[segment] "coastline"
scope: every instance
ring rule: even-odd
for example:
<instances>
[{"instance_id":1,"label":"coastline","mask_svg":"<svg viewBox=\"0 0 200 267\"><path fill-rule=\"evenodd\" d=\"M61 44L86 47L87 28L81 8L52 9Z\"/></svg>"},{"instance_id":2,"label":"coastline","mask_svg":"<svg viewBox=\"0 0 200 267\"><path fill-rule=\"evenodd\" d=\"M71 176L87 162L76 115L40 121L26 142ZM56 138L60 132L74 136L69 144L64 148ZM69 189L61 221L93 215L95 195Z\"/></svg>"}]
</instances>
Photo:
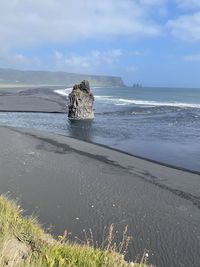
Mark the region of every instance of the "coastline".
<instances>
[{"instance_id":1,"label":"coastline","mask_svg":"<svg viewBox=\"0 0 200 267\"><path fill-rule=\"evenodd\" d=\"M149 262L161 266L170 265L175 266L180 259L184 267L188 265L187 259L188 255L184 255L185 247L176 247L178 253L173 255L174 245L170 243L171 238L177 235L176 225L179 221L179 229L184 235L178 234L178 241L183 243L185 234L187 234L187 246L197 242L195 246L198 252L199 247L198 243L196 223L200 221L199 211L200 203L198 195L199 175L186 172L164 166L128 155L115 150L60 135L41 132L36 130L8 127L0 127L1 139L0 143L1 155L0 167L1 171L0 193L8 193L13 198L20 197L20 201L28 214L36 213L41 221L47 229L49 224L54 226L53 231L56 235L62 233L66 228L81 239L83 229L92 229L98 241L105 227L113 223L119 232L125 225L129 226L130 235L137 237L135 243L131 244L129 252L129 259L133 260L136 255L141 255L145 248L150 250ZM165 257L162 257L156 234L159 229L159 238L164 248ZM188 213L192 214L192 217L188 217Z\"/></svg>"},{"instance_id":2,"label":"coastline","mask_svg":"<svg viewBox=\"0 0 200 267\"><path fill-rule=\"evenodd\" d=\"M72 151L79 153L93 159L102 161L109 165L118 166L127 171L136 175L146 171L146 178L144 174L143 179L158 186L162 187L166 187L167 190L171 190L171 188L167 188L168 185L175 180L175 176L179 178L179 184L176 180L175 188L173 188L177 194L184 198L185 192L179 189L184 189L189 192L187 193L192 195L197 187L199 182L200 177L200 173L198 172L174 166L153 160L128 153L115 148L109 147L109 146L92 142L86 141L72 137L73 136L67 136L60 134L45 132L33 129L14 127L5 126L0 126L0 130L2 128L7 129L25 136L29 136L47 143L57 146L65 151L66 146L68 150L68 146L67 143L73 144ZM190 174L190 179L194 178L190 193L189 190L188 185L184 188L183 179L188 177ZM156 179L162 181L162 183L156 183L154 178L158 178ZM159 179L158 173L162 173L162 179ZM200 199L198 203L194 202L200 209ZM198 195L192 197L198 201ZM186 199L189 200L189 194ZM91 150L95 151L90 154Z\"/></svg>"},{"instance_id":3,"label":"coastline","mask_svg":"<svg viewBox=\"0 0 200 267\"><path fill-rule=\"evenodd\" d=\"M0 88L0 113L6 112L10 113L14 112L21 113L32 113L61 114L65 114L67 109L67 94L63 93L64 90L71 90L71 88L62 87L59 89L55 86L47 87L31 86L26 88L24 87L12 89ZM129 155L168 167L190 172L196 174L200 174L200 172L196 170L188 169L190 168L179 167L176 165L164 163L160 161L151 159L149 157L141 156L118 149L96 142L91 142L92 143L106 147ZM90 143L90 140L86 141ZM71 136L68 134L69 138Z\"/></svg>"}]
</instances>

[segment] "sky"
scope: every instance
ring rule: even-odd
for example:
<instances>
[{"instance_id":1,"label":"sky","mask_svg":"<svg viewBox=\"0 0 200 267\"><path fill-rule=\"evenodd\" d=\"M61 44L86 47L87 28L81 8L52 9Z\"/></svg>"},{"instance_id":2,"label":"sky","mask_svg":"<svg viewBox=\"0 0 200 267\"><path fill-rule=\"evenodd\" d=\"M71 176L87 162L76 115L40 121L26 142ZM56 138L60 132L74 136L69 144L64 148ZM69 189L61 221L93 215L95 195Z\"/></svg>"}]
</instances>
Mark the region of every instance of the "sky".
<instances>
[{"instance_id":1,"label":"sky","mask_svg":"<svg viewBox=\"0 0 200 267\"><path fill-rule=\"evenodd\" d=\"M121 76L127 85L138 83L147 86L200 87L200 0L47 0L0 0L0 67L27 70L40 70L63 71L76 73Z\"/></svg>"}]
</instances>

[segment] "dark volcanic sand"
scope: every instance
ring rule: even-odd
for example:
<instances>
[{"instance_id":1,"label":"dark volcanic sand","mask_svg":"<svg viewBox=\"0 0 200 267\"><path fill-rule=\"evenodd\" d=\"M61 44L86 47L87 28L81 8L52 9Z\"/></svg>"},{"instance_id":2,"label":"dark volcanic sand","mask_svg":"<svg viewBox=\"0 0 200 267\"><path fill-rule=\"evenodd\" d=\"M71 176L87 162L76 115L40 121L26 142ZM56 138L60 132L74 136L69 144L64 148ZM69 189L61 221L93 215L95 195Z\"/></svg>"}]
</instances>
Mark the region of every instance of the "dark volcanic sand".
<instances>
[{"instance_id":1,"label":"dark volcanic sand","mask_svg":"<svg viewBox=\"0 0 200 267\"><path fill-rule=\"evenodd\" d=\"M65 88L63 87L39 87L37 88L0 88L0 111L20 111L26 112L30 111L35 112L60 112L62 113L66 111L66 99L59 95L54 93L53 90L60 88Z\"/></svg>"},{"instance_id":2,"label":"dark volcanic sand","mask_svg":"<svg viewBox=\"0 0 200 267\"><path fill-rule=\"evenodd\" d=\"M134 259L136 255L141 255L145 248L150 250L149 262L161 266L191 266L198 267L200 260L200 214L199 210L200 206L199 194L200 190L200 175L174 169L130 156L107 148L66 137L25 129L0 127L0 149L1 153L0 162L0 193L9 192L10 197L18 197L27 214L34 212L38 215L39 221L47 227L53 224L52 231L56 234L61 234L66 227L76 237L83 238L82 230L91 228L95 238L101 242L104 227L114 223L115 229L121 232L124 226L128 225L130 233L133 237L133 241L129 249L129 258Z\"/></svg>"}]
</instances>

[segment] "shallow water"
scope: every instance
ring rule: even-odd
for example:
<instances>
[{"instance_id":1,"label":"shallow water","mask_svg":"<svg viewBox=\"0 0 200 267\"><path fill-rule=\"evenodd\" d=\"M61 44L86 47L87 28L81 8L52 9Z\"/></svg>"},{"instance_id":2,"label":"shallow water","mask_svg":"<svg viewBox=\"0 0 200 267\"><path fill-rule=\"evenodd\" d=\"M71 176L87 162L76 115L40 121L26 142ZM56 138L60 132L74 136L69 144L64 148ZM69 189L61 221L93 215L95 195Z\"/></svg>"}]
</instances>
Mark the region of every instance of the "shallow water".
<instances>
[{"instance_id":1,"label":"shallow water","mask_svg":"<svg viewBox=\"0 0 200 267\"><path fill-rule=\"evenodd\" d=\"M149 89L145 88L135 89L116 88L114 89L93 89L95 97L95 119L91 122L70 122L65 114L25 113L0 113L0 125L9 125L39 129L59 133L88 141L102 144L125 151L126 152L176 166L186 168L191 170L200 171L200 90L194 89L187 90L173 89ZM61 93L68 93L69 89Z\"/></svg>"}]
</instances>

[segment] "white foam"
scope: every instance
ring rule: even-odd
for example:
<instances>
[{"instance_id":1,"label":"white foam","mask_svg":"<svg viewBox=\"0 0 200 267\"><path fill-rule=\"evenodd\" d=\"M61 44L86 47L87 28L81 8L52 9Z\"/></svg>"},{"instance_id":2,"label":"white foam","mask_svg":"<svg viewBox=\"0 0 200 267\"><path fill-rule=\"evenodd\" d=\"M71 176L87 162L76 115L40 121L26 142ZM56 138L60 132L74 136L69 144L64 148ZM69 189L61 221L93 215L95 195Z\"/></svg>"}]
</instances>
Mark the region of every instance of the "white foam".
<instances>
[{"instance_id":1,"label":"white foam","mask_svg":"<svg viewBox=\"0 0 200 267\"><path fill-rule=\"evenodd\" d=\"M97 98L101 100L101 99L104 100L112 98L112 96L100 95L102 96L96 95L95 94L95 98Z\"/></svg>"},{"instance_id":2,"label":"white foam","mask_svg":"<svg viewBox=\"0 0 200 267\"><path fill-rule=\"evenodd\" d=\"M122 99L118 99L119 102L130 104L142 105L149 106L166 106L181 107L196 108L200 108L200 104L187 103L177 102L166 102L152 101L136 100Z\"/></svg>"},{"instance_id":3,"label":"white foam","mask_svg":"<svg viewBox=\"0 0 200 267\"><path fill-rule=\"evenodd\" d=\"M64 89L54 90L54 92L60 95L65 96L69 96L67 95L71 92L72 88L68 88Z\"/></svg>"},{"instance_id":4,"label":"white foam","mask_svg":"<svg viewBox=\"0 0 200 267\"><path fill-rule=\"evenodd\" d=\"M97 100L108 102L111 102L116 105L129 105L133 104L136 105L140 105L150 107L160 106L164 106L186 108L200 108L200 104L189 103L177 102L166 102L154 101L140 100L130 99L116 98L111 97L113 96L108 96L102 95L104 96L96 96L94 97L98 99Z\"/></svg>"},{"instance_id":5,"label":"white foam","mask_svg":"<svg viewBox=\"0 0 200 267\"><path fill-rule=\"evenodd\" d=\"M115 98L111 96L103 95L97 95L96 94L95 99L105 102L111 102L116 105L132 105L130 104L146 106L150 107L161 106L177 107L184 108L200 108L200 104L189 103L179 102L165 102L155 101L139 100L131 99ZM54 90L54 92L63 96L65 96L67 97L70 92L71 92L72 88L68 88L64 89Z\"/></svg>"}]
</instances>

